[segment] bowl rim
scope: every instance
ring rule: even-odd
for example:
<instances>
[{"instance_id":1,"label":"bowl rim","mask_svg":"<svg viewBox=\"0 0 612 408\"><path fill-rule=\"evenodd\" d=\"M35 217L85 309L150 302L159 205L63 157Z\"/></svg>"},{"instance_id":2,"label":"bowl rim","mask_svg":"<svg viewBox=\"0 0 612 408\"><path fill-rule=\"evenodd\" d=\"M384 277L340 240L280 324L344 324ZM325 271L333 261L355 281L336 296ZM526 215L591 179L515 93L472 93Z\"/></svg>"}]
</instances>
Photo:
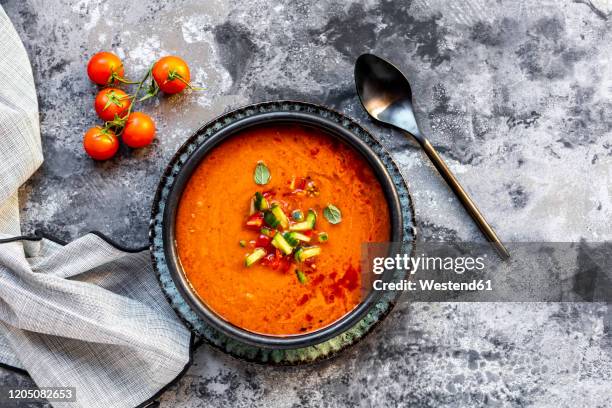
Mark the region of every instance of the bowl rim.
<instances>
[{"instance_id":1,"label":"bowl rim","mask_svg":"<svg viewBox=\"0 0 612 408\"><path fill-rule=\"evenodd\" d=\"M254 127L276 124L295 124L317 128L349 145L363 157L374 172L381 185L390 212L391 233L390 242L401 242L403 237L403 221L401 204L396 187L386 167L376 153L353 132L337 123L314 112L292 111L279 110L260 112L254 111L226 126L216 130L194 149L182 163L172 182L163 209L162 238L165 260L171 276L181 296L195 313L206 323L231 338L253 346L271 349L292 349L312 346L326 341L348 330L364 317L382 295L380 291L371 291L356 307L334 322L317 330L303 334L273 335L253 332L234 325L209 307L192 288L181 267L174 238L176 210L185 186L204 157L214 148L243 130ZM212 121L200 127L184 144L191 143ZM170 161L168 167L173 166L177 155L184 154L182 146ZM219 116L221 117L249 107L243 107ZM262 104L248 105L255 107ZM156 193L155 202L159 199Z\"/></svg>"}]
</instances>

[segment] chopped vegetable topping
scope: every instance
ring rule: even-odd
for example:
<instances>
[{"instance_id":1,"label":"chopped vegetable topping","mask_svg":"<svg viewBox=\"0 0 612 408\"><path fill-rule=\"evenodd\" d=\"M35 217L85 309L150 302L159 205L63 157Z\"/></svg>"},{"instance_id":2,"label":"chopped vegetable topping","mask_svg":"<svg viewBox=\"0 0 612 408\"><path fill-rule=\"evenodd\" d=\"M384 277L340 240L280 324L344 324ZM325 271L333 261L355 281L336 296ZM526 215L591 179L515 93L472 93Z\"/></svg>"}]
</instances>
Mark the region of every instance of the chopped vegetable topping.
<instances>
[{"instance_id":1,"label":"chopped vegetable topping","mask_svg":"<svg viewBox=\"0 0 612 408\"><path fill-rule=\"evenodd\" d=\"M256 214L252 214L247 220L246 223L247 227L251 228L252 229L259 230L260 228L263 224L264 218L262 214L260 213L254 213Z\"/></svg>"},{"instance_id":2,"label":"chopped vegetable topping","mask_svg":"<svg viewBox=\"0 0 612 408\"><path fill-rule=\"evenodd\" d=\"M290 209L287 202L280 200L275 202L273 197L300 196L305 196L315 197L320 193L314 181L309 177L297 177L293 176L289 184L290 192L280 192L275 189L264 192L257 192L251 197L250 214L246 222L246 227L258 231L260 235L254 240L250 241L252 247L257 248L250 254L246 254L245 263L247 267L261 260L261 265L283 272L288 272L292 264L306 262L308 268L315 270L316 266L312 259L322 253L320 246L307 246L314 238L316 233L316 240L321 243L326 242L329 238L327 233L314 231L317 215L313 208L309 209L306 214L299 208ZM258 162L255 170L254 179L257 184L266 184L271 178L270 172L263 162ZM340 210L330 204L324 209L324 216L332 223L338 223L341 219ZM298 281L302 284L307 283L307 275L299 267L296 271ZM247 241L240 240L240 246L247 247Z\"/></svg>"},{"instance_id":3,"label":"chopped vegetable topping","mask_svg":"<svg viewBox=\"0 0 612 408\"><path fill-rule=\"evenodd\" d=\"M332 204L328 204L328 206L324 209L323 214L326 219L332 224L336 224L340 223L342 219L342 215L340 209L337 208L337 207Z\"/></svg>"},{"instance_id":4,"label":"chopped vegetable topping","mask_svg":"<svg viewBox=\"0 0 612 408\"><path fill-rule=\"evenodd\" d=\"M293 238L303 242L310 242L311 238L311 237L308 236L299 232L292 231L294 232L290 232L290 233Z\"/></svg>"},{"instance_id":5,"label":"chopped vegetable topping","mask_svg":"<svg viewBox=\"0 0 612 408\"><path fill-rule=\"evenodd\" d=\"M269 208L269 204L265 197L264 197L262 193L258 192L256 192L254 198L254 202L253 200L255 210L260 211L266 210Z\"/></svg>"},{"instance_id":6,"label":"chopped vegetable topping","mask_svg":"<svg viewBox=\"0 0 612 408\"><path fill-rule=\"evenodd\" d=\"M248 267L252 265L260 260L266 255L266 251L262 248L256 248L253 253L249 254L245 259L245 266Z\"/></svg>"},{"instance_id":7,"label":"chopped vegetable topping","mask_svg":"<svg viewBox=\"0 0 612 408\"><path fill-rule=\"evenodd\" d=\"M270 211L267 211L264 216L264 220L266 224L273 228L275 228L280 224L280 220L278 220L274 214Z\"/></svg>"},{"instance_id":8,"label":"chopped vegetable topping","mask_svg":"<svg viewBox=\"0 0 612 408\"><path fill-rule=\"evenodd\" d=\"M266 227L262 227L260 231L261 234L266 236L271 237L274 235L274 231Z\"/></svg>"},{"instance_id":9,"label":"chopped vegetable topping","mask_svg":"<svg viewBox=\"0 0 612 408\"><path fill-rule=\"evenodd\" d=\"M314 228L316 221L316 214L314 210L310 209L306 217L305 221L291 225L289 228L292 231L304 231L311 230Z\"/></svg>"},{"instance_id":10,"label":"chopped vegetable topping","mask_svg":"<svg viewBox=\"0 0 612 408\"><path fill-rule=\"evenodd\" d=\"M279 222L281 227L285 229L288 228L289 224L289 220L288 218L278 204L277 205L276 203L272 205L271 212Z\"/></svg>"},{"instance_id":11,"label":"chopped vegetable topping","mask_svg":"<svg viewBox=\"0 0 612 408\"><path fill-rule=\"evenodd\" d=\"M256 184L260 185L264 185L268 183L271 177L270 172L268 168L263 161L261 161L257 163L254 173L254 180Z\"/></svg>"},{"instance_id":12,"label":"chopped vegetable topping","mask_svg":"<svg viewBox=\"0 0 612 408\"><path fill-rule=\"evenodd\" d=\"M298 281L302 284L304 284L307 282L307 278L303 271L296 269L296 273Z\"/></svg>"},{"instance_id":13,"label":"chopped vegetable topping","mask_svg":"<svg viewBox=\"0 0 612 408\"><path fill-rule=\"evenodd\" d=\"M287 232L283 234L284 239L293 247L295 247L299 244L299 240L293 236L291 232Z\"/></svg>"},{"instance_id":14,"label":"chopped vegetable topping","mask_svg":"<svg viewBox=\"0 0 612 408\"><path fill-rule=\"evenodd\" d=\"M292 215L292 219L295 221L300 222L304 220L304 215L302 211L298 209L299 210L294 210L291 215Z\"/></svg>"},{"instance_id":15,"label":"chopped vegetable topping","mask_svg":"<svg viewBox=\"0 0 612 408\"><path fill-rule=\"evenodd\" d=\"M286 232L282 235L292 247L296 247L297 246L302 242L310 242L311 238L308 236L298 232L293 231L291 232Z\"/></svg>"},{"instance_id":16,"label":"chopped vegetable topping","mask_svg":"<svg viewBox=\"0 0 612 408\"><path fill-rule=\"evenodd\" d=\"M306 185L306 191L307 195L316 197L317 196L320 194L318 189L316 185L313 180L308 180L307 184Z\"/></svg>"},{"instance_id":17,"label":"chopped vegetable topping","mask_svg":"<svg viewBox=\"0 0 612 408\"><path fill-rule=\"evenodd\" d=\"M321 248L317 246L313 246L311 247L302 247L298 249L295 253L295 258L298 262L302 262L306 260L307 259L320 255L321 251Z\"/></svg>"},{"instance_id":18,"label":"chopped vegetable topping","mask_svg":"<svg viewBox=\"0 0 612 408\"><path fill-rule=\"evenodd\" d=\"M287 241L283 236L282 234L277 232L274 236L271 242L273 246L277 248L286 255L290 255L293 251L293 247Z\"/></svg>"},{"instance_id":19,"label":"chopped vegetable topping","mask_svg":"<svg viewBox=\"0 0 612 408\"><path fill-rule=\"evenodd\" d=\"M255 199L253 196L250 201L250 204L249 215L251 215L255 214L257 210L256 211L255 204Z\"/></svg>"},{"instance_id":20,"label":"chopped vegetable topping","mask_svg":"<svg viewBox=\"0 0 612 408\"><path fill-rule=\"evenodd\" d=\"M264 248L268 246L270 244L271 238L268 236L261 234L261 236L260 234L255 242L255 247Z\"/></svg>"}]
</instances>

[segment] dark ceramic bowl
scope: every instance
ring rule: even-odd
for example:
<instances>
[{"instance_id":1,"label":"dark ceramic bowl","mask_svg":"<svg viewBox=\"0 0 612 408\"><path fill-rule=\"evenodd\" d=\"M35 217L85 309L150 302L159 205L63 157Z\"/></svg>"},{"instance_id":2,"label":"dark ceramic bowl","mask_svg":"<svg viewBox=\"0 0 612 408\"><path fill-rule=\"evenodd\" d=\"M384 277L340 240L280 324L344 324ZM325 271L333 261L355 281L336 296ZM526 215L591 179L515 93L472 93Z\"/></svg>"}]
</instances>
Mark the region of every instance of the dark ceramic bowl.
<instances>
[{"instance_id":1,"label":"dark ceramic bowl","mask_svg":"<svg viewBox=\"0 0 612 408\"><path fill-rule=\"evenodd\" d=\"M344 317L328 326L309 333L283 336L254 333L233 325L211 309L194 293L181 268L175 245L175 218L179 201L186 184L201 161L211 149L240 132L251 127L278 124L293 124L317 128L351 146L364 157L375 173L382 186L389 208L391 224L391 241L398 243L413 241L414 237L412 206L407 191L398 192L398 171L394 164L391 172L388 165L393 161L384 162L380 152L375 152L361 132L365 132L361 127L357 133L353 122L335 112L310 104L283 101L254 105L226 114L204 126L181 147L168 166L160 183L154 202L150 232L153 263L168 298L179 314L198 334L203 335L202 326L232 343L260 350L297 350L316 346L343 335L355 327L384 300L385 292L370 291L362 302ZM397 279L397 271L391 271L381 276L383 280Z\"/></svg>"}]
</instances>

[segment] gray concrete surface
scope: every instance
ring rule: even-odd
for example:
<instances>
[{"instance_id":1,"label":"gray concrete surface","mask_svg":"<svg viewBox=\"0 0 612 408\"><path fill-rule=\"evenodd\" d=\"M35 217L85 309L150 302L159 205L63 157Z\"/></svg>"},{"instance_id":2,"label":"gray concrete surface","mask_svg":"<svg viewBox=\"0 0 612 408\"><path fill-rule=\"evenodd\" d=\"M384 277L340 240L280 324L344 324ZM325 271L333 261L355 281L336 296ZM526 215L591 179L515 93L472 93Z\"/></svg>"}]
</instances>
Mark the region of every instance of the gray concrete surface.
<instances>
[{"instance_id":1,"label":"gray concrete surface","mask_svg":"<svg viewBox=\"0 0 612 408\"><path fill-rule=\"evenodd\" d=\"M412 82L419 122L504 239L512 241L600 241L612 239L612 68L612 4L608 1L484 1L447 2L442 0L288 1L237 0L128 2L124 1L1 1L23 39L32 62L39 96L45 164L21 192L24 231L40 228L68 240L95 228L129 245L146 244L149 208L156 183L166 161L199 124L233 107L262 100L292 98L330 105L355 118L378 135L400 164L412 186L421 238L432 240L481 240L479 233L419 150L397 133L371 126L361 109L353 89L352 66L357 55L368 50L390 58L406 72ZM160 398L161 407L256 406L302 407L319 406L482 406L597 407L612 406L612 312L606 304L402 304L371 337L331 361L302 368L268 368L237 361L203 345L186 375ZM95 88L84 74L87 57L100 50L113 50L124 58L129 76L141 75L155 58L169 53L182 55L192 65L194 80L207 88L204 92L159 99L143 108L157 119L160 135L152 148L134 152L124 151L113 161L97 165L83 155L81 135L97 119L91 107ZM0 369L0 383L28 382L27 378Z\"/></svg>"}]
</instances>

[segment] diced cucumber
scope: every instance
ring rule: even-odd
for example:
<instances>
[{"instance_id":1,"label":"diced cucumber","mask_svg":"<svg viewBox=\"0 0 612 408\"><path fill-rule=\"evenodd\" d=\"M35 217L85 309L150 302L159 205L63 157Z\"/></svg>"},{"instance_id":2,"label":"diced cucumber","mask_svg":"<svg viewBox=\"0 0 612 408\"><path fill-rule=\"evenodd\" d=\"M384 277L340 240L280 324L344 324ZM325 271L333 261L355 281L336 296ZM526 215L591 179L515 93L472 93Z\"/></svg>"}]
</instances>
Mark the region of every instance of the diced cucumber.
<instances>
[{"instance_id":1,"label":"diced cucumber","mask_svg":"<svg viewBox=\"0 0 612 408\"><path fill-rule=\"evenodd\" d=\"M298 232L292 232L294 238L298 239L299 241L306 242L310 242L311 238L311 237L308 236Z\"/></svg>"},{"instance_id":2,"label":"diced cucumber","mask_svg":"<svg viewBox=\"0 0 612 408\"><path fill-rule=\"evenodd\" d=\"M317 216L315 211L311 209L310 208L306 217L306 222L310 223L311 227L312 228L316 227L315 226Z\"/></svg>"},{"instance_id":3,"label":"diced cucumber","mask_svg":"<svg viewBox=\"0 0 612 408\"><path fill-rule=\"evenodd\" d=\"M321 248L317 246L312 246L310 247L302 247L298 249L295 253L295 258L298 262L302 262L306 260L315 256L318 256L321 252Z\"/></svg>"},{"instance_id":4,"label":"diced cucumber","mask_svg":"<svg viewBox=\"0 0 612 408\"><path fill-rule=\"evenodd\" d=\"M260 260L261 259L266 255L266 251L262 248L257 248L250 254L245 258L245 267L249 267Z\"/></svg>"},{"instance_id":5,"label":"diced cucumber","mask_svg":"<svg viewBox=\"0 0 612 408\"><path fill-rule=\"evenodd\" d=\"M304 231L311 230L315 227L316 221L316 214L314 210L311 209L310 208L306 217L305 221L291 225L289 229L292 231Z\"/></svg>"},{"instance_id":6,"label":"diced cucumber","mask_svg":"<svg viewBox=\"0 0 612 408\"><path fill-rule=\"evenodd\" d=\"M266 198L264 197L262 193L258 192L256 192L254 198L254 206L256 210L261 211L267 210L270 207L268 202Z\"/></svg>"},{"instance_id":7,"label":"diced cucumber","mask_svg":"<svg viewBox=\"0 0 612 408\"><path fill-rule=\"evenodd\" d=\"M298 281L302 284L305 284L307 281L307 277L304 272L298 269L296 269L296 273Z\"/></svg>"},{"instance_id":8,"label":"diced cucumber","mask_svg":"<svg viewBox=\"0 0 612 408\"><path fill-rule=\"evenodd\" d=\"M261 234L266 236L271 237L274 235L274 231L266 227L262 227L260 231Z\"/></svg>"},{"instance_id":9,"label":"diced cucumber","mask_svg":"<svg viewBox=\"0 0 612 408\"><path fill-rule=\"evenodd\" d=\"M289 224L289 220L283 211L281 207L277 204L273 204L270 211L275 217L279 222L282 228L284 229L288 228Z\"/></svg>"},{"instance_id":10,"label":"diced cucumber","mask_svg":"<svg viewBox=\"0 0 612 408\"><path fill-rule=\"evenodd\" d=\"M295 247L299 244L299 240L297 240L292 234L294 233L290 232L286 232L283 234L283 238L293 247Z\"/></svg>"},{"instance_id":11,"label":"diced cucumber","mask_svg":"<svg viewBox=\"0 0 612 408\"><path fill-rule=\"evenodd\" d=\"M264 220L266 224L273 228L275 228L280 224L280 220L270 211L266 211L264 215Z\"/></svg>"},{"instance_id":12,"label":"diced cucumber","mask_svg":"<svg viewBox=\"0 0 612 408\"><path fill-rule=\"evenodd\" d=\"M287 241L283 236L283 235L277 232L274 236L271 242L273 246L277 248L282 252L287 255L291 254L293 251L293 247Z\"/></svg>"},{"instance_id":13,"label":"diced cucumber","mask_svg":"<svg viewBox=\"0 0 612 408\"><path fill-rule=\"evenodd\" d=\"M308 236L299 232L294 231L290 232L290 233L294 239L296 239L302 242L310 242L311 238L311 237Z\"/></svg>"},{"instance_id":14,"label":"diced cucumber","mask_svg":"<svg viewBox=\"0 0 612 408\"><path fill-rule=\"evenodd\" d=\"M294 210L292 213L292 219L297 222L305 221L304 220L304 215L302 211L300 210Z\"/></svg>"},{"instance_id":15,"label":"diced cucumber","mask_svg":"<svg viewBox=\"0 0 612 408\"><path fill-rule=\"evenodd\" d=\"M256 213L257 211L255 207L255 199L253 196L250 201L250 204L249 215L252 215Z\"/></svg>"},{"instance_id":16,"label":"diced cucumber","mask_svg":"<svg viewBox=\"0 0 612 408\"><path fill-rule=\"evenodd\" d=\"M328 234L325 232L320 232L317 237L319 242L324 242L328 241Z\"/></svg>"},{"instance_id":17,"label":"diced cucumber","mask_svg":"<svg viewBox=\"0 0 612 408\"><path fill-rule=\"evenodd\" d=\"M310 242L311 238L310 237L298 232L294 231L290 232L287 232L283 234L283 236L288 243L293 247L295 247L301 243L299 242Z\"/></svg>"},{"instance_id":18,"label":"diced cucumber","mask_svg":"<svg viewBox=\"0 0 612 408\"><path fill-rule=\"evenodd\" d=\"M297 223L290 226L289 229L291 231L304 231L311 230L312 228L308 222L304 221L303 222Z\"/></svg>"}]
</instances>

